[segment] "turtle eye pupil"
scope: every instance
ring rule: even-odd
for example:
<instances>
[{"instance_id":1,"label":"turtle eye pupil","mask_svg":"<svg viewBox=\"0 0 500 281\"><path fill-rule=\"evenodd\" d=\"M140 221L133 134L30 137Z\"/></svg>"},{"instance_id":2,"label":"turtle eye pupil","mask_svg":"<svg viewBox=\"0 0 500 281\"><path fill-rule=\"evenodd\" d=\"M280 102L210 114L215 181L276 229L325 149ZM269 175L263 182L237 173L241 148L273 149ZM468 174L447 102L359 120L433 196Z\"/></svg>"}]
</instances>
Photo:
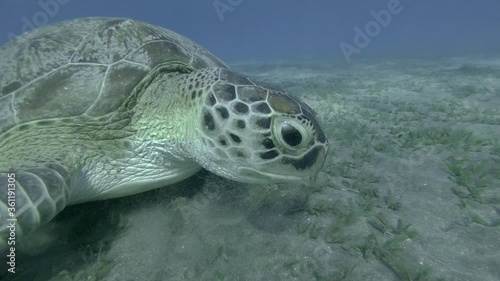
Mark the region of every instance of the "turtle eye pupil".
<instances>
[{"instance_id":1,"label":"turtle eye pupil","mask_svg":"<svg viewBox=\"0 0 500 281\"><path fill-rule=\"evenodd\" d=\"M302 134L293 126L289 124L286 123L282 125L281 130L282 137L285 142L289 145L293 147L299 145L302 141Z\"/></svg>"}]
</instances>

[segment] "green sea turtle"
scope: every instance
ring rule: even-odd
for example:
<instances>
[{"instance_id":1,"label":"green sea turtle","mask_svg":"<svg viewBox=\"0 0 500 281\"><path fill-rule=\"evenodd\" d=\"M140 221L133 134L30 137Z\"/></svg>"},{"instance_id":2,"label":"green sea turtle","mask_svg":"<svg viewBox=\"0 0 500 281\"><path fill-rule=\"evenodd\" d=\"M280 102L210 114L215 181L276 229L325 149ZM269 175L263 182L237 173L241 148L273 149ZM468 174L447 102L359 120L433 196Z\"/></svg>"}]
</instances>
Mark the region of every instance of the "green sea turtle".
<instances>
[{"instance_id":1,"label":"green sea turtle","mask_svg":"<svg viewBox=\"0 0 500 281\"><path fill-rule=\"evenodd\" d=\"M42 27L21 36L0 47L0 227L0 248L8 244L14 225L17 238L51 219L68 205L134 194L178 182L191 176L202 168L228 179L251 183L285 182L307 179L316 176L323 164L327 153L327 141L311 109L301 101L284 91L258 83L229 69L223 62L192 41L169 30L135 20L115 18L82 18Z\"/></svg>"}]
</instances>

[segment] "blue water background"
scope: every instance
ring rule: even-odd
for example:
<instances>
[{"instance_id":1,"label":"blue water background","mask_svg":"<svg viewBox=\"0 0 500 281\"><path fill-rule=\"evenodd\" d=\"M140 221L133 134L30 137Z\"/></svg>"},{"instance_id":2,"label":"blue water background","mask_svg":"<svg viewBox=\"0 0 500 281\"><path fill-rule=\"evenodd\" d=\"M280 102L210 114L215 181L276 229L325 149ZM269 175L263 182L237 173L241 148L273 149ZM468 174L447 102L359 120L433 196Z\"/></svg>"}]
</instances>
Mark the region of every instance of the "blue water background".
<instances>
[{"instance_id":1,"label":"blue water background","mask_svg":"<svg viewBox=\"0 0 500 281\"><path fill-rule=\"evenodd\" d=\"M1 0L0 5L0 43L5 43L14 34L19 34L27 19L34 26L78 17L101 16L136 18L171 29L196 41L224 60L235 60L304 57L320 57L345 58L339 45L344 42L354 46L355 26L364 29L373 18L371 12L386 9L391 0L346 0L342 1L322 0L309 1L301 0L173 0L122 1L113 0ZM500 49L500 0L400 0L401 12L392 16L388 25L380 30L360 52L350 56L354 61L370 57L391 56L405 57L424 56L454 56L498 53ZM59 7L48 11L42 7L55 2ZM230 9L218 14L215 6L222 7L227 4Z\"/></svg>"}]
</instances>

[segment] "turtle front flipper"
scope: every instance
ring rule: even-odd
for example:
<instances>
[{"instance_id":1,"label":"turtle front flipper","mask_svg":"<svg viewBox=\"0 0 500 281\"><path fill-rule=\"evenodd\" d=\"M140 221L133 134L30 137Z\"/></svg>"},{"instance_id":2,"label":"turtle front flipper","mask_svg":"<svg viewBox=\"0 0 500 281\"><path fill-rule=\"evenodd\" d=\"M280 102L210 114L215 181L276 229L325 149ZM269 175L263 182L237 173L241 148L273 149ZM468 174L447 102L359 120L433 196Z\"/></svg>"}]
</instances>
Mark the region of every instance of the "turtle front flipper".
<instances>
[{"instance_id":1,"label":"turtle front flipper","mask_svg":"<svg viewBox=\"0 0 500 281\"><path fill-rule=\"evenodd\" d=\"M57 164L52 164L44 167L18 170L13 169L8 172L0 172L0 217L0 250L9 247L15 246L15 243L20 243L19 238L37 228L41 225L49 221L54 217L67 205L68 193L68 176L66 170L61 166Z\"/></svg>"}]
</instances>

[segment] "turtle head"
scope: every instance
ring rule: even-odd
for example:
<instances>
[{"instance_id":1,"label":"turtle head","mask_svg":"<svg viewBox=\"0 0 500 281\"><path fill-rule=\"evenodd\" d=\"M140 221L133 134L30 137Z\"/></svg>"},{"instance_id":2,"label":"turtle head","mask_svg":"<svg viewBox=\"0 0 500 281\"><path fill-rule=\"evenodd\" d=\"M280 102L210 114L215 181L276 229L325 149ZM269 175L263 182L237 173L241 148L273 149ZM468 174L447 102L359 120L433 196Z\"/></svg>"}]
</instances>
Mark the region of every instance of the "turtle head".
<instances>
[{"instance_id":1,"label":"turtle head","mask_svg":"<svg viewBox=\"0 0 500 281\"><path fill-rule=\"evenodd\" d=\"M281 182L305 180L315 177L323 166L327 153L327 140L315 117L313 111L303 102L284 91L257 83L244 76L224 68L214 69L213 75L202 75L205 79L210 76L212 81L200 101L202 105L198 118L200 134L200 142L194 156L201 165L208 170L221 176L242 182L261 183Z\"/></svg>"}]
</instances>

